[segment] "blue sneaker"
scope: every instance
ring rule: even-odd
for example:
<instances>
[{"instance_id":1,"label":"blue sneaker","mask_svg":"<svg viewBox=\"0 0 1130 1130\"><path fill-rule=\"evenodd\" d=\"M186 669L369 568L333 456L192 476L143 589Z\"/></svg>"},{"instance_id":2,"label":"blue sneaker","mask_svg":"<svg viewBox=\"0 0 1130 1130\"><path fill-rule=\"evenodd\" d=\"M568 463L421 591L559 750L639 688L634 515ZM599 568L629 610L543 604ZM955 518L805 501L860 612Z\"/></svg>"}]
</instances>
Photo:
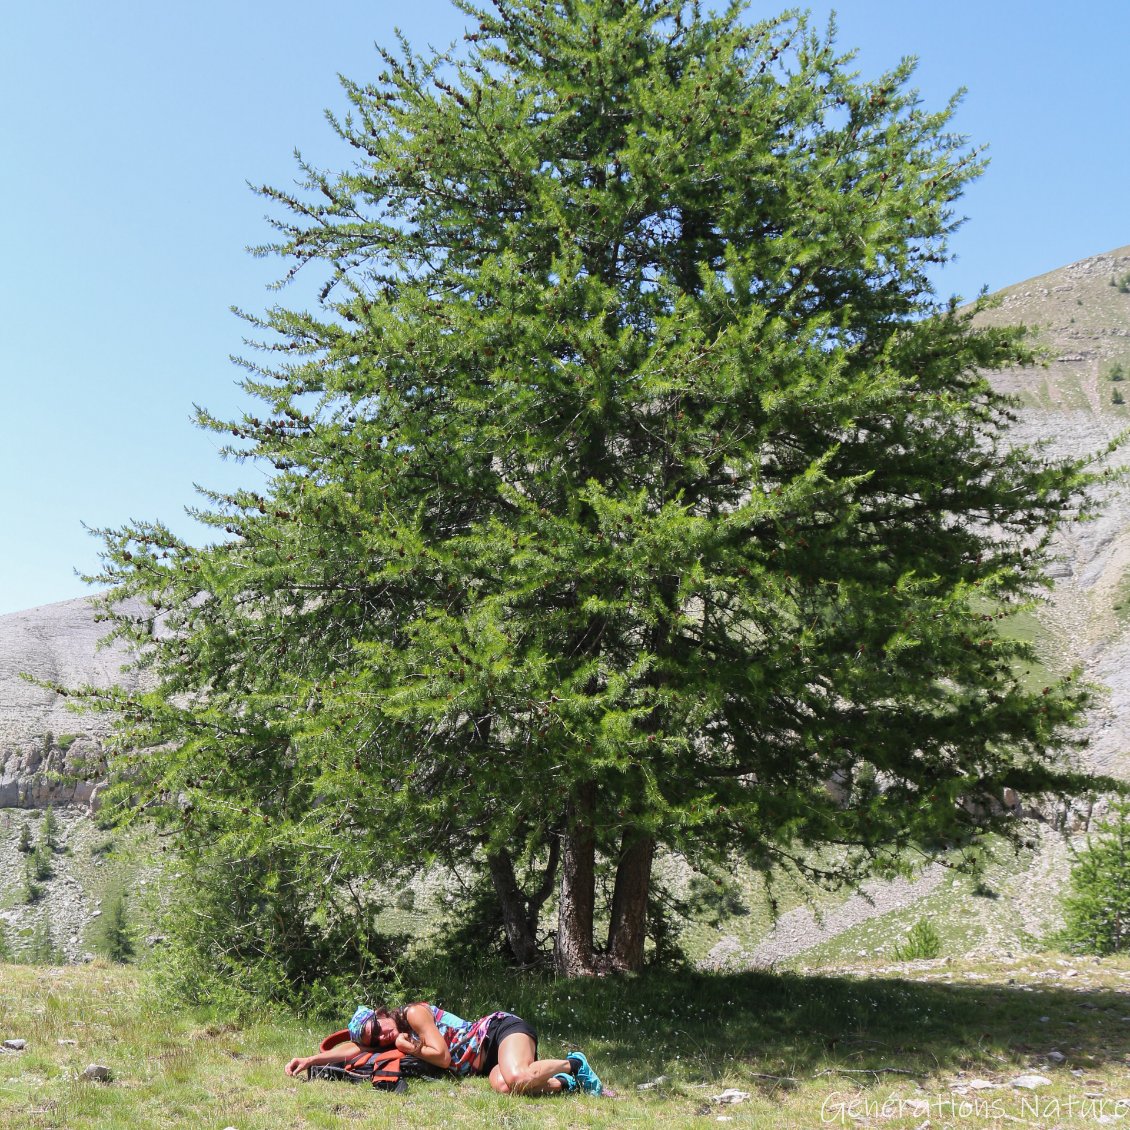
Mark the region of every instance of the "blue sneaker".
<instances>
[{"instance_id":1,"label":"blue sneaker","mask_svg":"<svg viewBox=\"0 0 1130 1130\"><path fill-rule=\"evenodd\" d=\"M567 1054L567 1058L573 1066L576 1081L585 1093L600 1095L603 1091L603 1086L600 1079L592 1068L583 1052L573 1051Z\"/></svg>"},{"instance_id":2,"label":"blue sneaker","mask_svg":"<svg viewBox=\"0 0 1130 1130\"><path fill-rule=\"evenodd\" d=\"M577 1080L572 1074L565 1072L555 1074L552 1078L562 1081L562 1086L561 1093L565 1094L575 1092L578 1085Z\"/></svg>"}]
</instances>

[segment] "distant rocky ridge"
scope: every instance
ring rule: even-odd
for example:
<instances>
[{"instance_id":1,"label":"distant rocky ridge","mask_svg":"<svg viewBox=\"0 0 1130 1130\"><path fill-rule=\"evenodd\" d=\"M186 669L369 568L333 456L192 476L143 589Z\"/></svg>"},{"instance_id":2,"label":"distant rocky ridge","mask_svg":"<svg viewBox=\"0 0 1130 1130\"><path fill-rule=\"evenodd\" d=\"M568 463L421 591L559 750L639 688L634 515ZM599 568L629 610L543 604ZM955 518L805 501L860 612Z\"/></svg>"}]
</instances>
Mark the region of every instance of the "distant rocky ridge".
<instances>
[{"instance_id":1,"label":"distant rocky ridge","mask_svg":"<svg viewBox=\"0 0 1130 1130\"><path fill-rule=\"evenodd\" d=\"M1043 444L1050 455L1075 458L1099 451L1130 426L1130 320L1130 246L1083 260L999 292L1000 307L979 317L985 324L1027 324L1049 355L1043 367L1007 371L994 379L998 387L1019 397L1022 407L1014 435L1019 442ZM1103 689L1086 725L1090 746L1083 758L1086 767L1111 776L1130 779L1130 483L1123 479L1105 491L1105 505L1094 520L1069 527L1057 540L1053 598L1039 616L1042 629L1036 642L1050 668L1060 670L1079 665L1087 678ZM1130 464L1130 444L1113 461Z\"/></svg>"},{"instance_id":2,"label":"distant rocky ridge","mask_svg":"<svg viewBox=\"0 0 1130 1130\"><path fill-rule=\"evenodd\" d=\"M86 684L136 686L136 674L121 670L128 656L121 647L98 648L107 626L97 621L90 600L81 598L0 616L0 808L39 808L71 805L90 806L105 775L105 743L111 727L107 716L72 712L67 699L24 679L24 674L45 682L71 686Z\"/></svg>"}]
</instances>

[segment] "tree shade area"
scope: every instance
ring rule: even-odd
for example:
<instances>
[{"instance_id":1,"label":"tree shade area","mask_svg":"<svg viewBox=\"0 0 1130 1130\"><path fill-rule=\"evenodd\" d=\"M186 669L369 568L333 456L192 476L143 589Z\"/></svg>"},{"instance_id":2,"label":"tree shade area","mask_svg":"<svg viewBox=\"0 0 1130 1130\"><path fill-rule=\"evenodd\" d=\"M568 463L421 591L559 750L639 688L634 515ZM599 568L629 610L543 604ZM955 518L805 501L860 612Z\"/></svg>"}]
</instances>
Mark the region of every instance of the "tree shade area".
<instances>
[{"instance_id":1,"label":"tree shade area","mask_svg":"<svg viewBox=\"0 0 1130 1130\"><path fill-rule=\"evenodd\" d=\"M380 958L366 884L440 862L487 879L515 961L536 962L552 936L554 964L564 974L638 969L646 959L653 860L662 849L704 866L738 859L766 873L788 866L825 883L850 883L900 867L909 848L964 844L999 822L998 792L1070 784L1057 762L1087 695L1073 680L1027 689L1028 645L998 635L994 620L1041 590L1049 535L1080 508L1092 472L1009 444L1010 403L993 392L985 373L1031 359L1022 331L976 326L973 314L939 304L924 272L946 258L956 202L983 162L911 88L911 62L864 82L833 38L794 14L754 24L738 4L718 16L682 0L495 0L484 9L461 3L472 29L456 54L384 50L372 82L345 81L351 112L330 122L355 156L343 173L307 166L299 190L260 189L274 209L275 242L258 249L322 285L312 310L278 305L245 319L260 342L243 382L257 409L234 421L199 418L267 472L262 491L204 495L216 544L189 546L158 522L101 531L112 630L136 644L153 690L87 697L120 714L117 798L121 814L154 817L199 869L193 942L217 970L263 968L282 987Z\"/></svg>"}]
</instances>

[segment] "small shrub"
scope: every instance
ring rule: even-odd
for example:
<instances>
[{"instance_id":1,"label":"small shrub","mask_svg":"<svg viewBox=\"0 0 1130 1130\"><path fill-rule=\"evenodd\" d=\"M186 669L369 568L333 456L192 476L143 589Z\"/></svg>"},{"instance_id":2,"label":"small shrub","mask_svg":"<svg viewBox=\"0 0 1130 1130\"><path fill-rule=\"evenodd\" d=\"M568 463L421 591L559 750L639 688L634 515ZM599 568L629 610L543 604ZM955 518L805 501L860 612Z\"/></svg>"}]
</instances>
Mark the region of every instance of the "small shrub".
<instances>
[{"instance_id":1,"label":"small shrub","mask_svg":"<svg viewBox=\"0 0 1130 1130\"><path fill-rule=\"evenodd\" d=\"M23 961L28 964L43 965L52 965L59 964L65 959L55 943L51 932L50 925L46 918L42 918L37 925L31 937L29 945L23 955Z\"/></svg>"},{"instance_id":2,"label":"small shrub","mask_svg":"<svg viewBox=\"0 0 1130 1130\"><path fill-rule=\"evenodd\" d=\"M748 915L750 911L743 898L741 889L730 874L711 868L693 876L687 885L684 898L676 903L668 892L664 892L664 902L671 903L675 916L698 921L705 921L717 926L727 919Z\"/></svg>"},{"instance_id":3,"label":"small shrub","mask_svg":"<svg viewBox=\"0 0 1130 1130\"><path fill-rule=\"evenodd\" d=\"M860 798L869 798L877 796L880 790L877 771L874 765L868 762L863 762L855 772L854 781L854 787Z\"/></svg>"},{"instance_id":4,"label":"small shrub","mask_svg":"<svg viewBox=\"0 0 1130 1130\"><path fill-rule=\"evenodd\" d=\"M51 852L55 852L58 848L58 842L59 824L52 807L48 806L40 830L40 839L41 845Z\"/></svg>"},{"instance_id":5,"label":"small shrub","mask_svg":"<svg viewBox=\"0 0 1130 1130\"><path fill-rule=\"evenodd\" d=\"M1124 397L1120 390L1114 389L1112 393L1111 402L1115 405L1121 405L1125 403Z\"/></svg>"},{"instance_id":6,"label":"small shrub","mask_svg":"<svg viewBox=\"0 0 1130 1130\"><path fill-rule=\"evenodd\" d=\"M12 953L2 924L0 924L0 961L10 961L12 957Z\"/></svg>"},{"instance_id":7,"label":"small shrub","mask_svg":"<svg viewBox=\"0 0 1130 1130\"><path fill-rule=\"evenodd\" d=\"M941 953L941 938L933 924L926 919L921 919L909 930L905 943L895 947L894 956L896 961L908 961L938 958Z\"/></svg>"},{"instance_id":8,"label":"small shrub","mask_svg":"<svg viewBox=\"0 0 1130 1130\"><path fill-rule=\"evenodd\" d=\"M649 895L647 914L647 938L649 945L646 961L648 966L655 967L680 968L689 964L688 956L681 943L681 938L687 919L683 903L661 884L656 883ZM748 908L735 898L740 913L748 913Z\"/></svg>"},{"instance_id":9,"label":"small shrub","mask_svg":"<svg viewBox=\"0 0 1130 1130\"><path fill-rule=\"evenodd\" d=\"M1065 919L1064 938L1068 948L1076 952L1106 955L1130 949L1130 802L1121 802L1114 807L1111 818L1099 825L1097 838L1088 837L1087 846L1076 854L1071 876L1069 893L1064 900Z\"/></svg>"},{"instance_id":10,"label":"small shrub","mask_svg":"<svg viewBox=\"0 0 1130 1130\"><path fill-rule=\"evenodd\" d=\"M472 879L460 897L436 917L434 933L424 940L419 948L427 958L443 956L470 969L479 967L484 961L507 963L512 957L498 909L498 899L487 877L480 875Z\"/></svg>"},{"instance_id":11,"label":"small shrub","mask_svg":"<svg viewBox=\"0 0 1130 1130\"><path fill-rule=\"evenodd\" d=\"M323 871L306 847L275 838L269 851L251 851L253 833L241 830L220 842L186 852L179 861L185 871L176 878L156 927L166 940L152 955L159 991L231 1016L261 1010L264 1004L283 1004L315 1014L386 983L394 961L404 953L409 938L385 935L375 922L383 907L375 903L358 906L346 887L322 882Z\"/></svg>"},{"instance_id":12,"label":"small shrub","mask_svg":"<svg viewBox=\"0 0 1130 1130\"><path fill-rule=\"evenodd\" d=\"M91 943L96 951L115 963L125 963L135 954L135 941L134 930L129 919L126 896L120 887L112 887L104 897L101 917L97 919L91 931Z\"/></svg>"},{"instance_id":13,"label":"small shrub","mask_svg":"<svg viewBox=\"0 0 1130 1130\"><path fill-rule=\"evenodd\" d=\"M1115 362L1111 367L1108 374L1109 379L1113 382L1122 382L1125 378L1125 372L1121 363Z\"/></svg>"},{"instance_id":14,"label":"small shrub","mask_svg":"<svg viewBox=\"0 0 1130 1130\"><path fill-rule=\"evenodd\" d=\"M37 903L43 897L44 891L43 886L36 880L30 856L25 866L24 881L21 893L24 902L30 905Z\"/></svg>"},{"instance_id":15,"label":"small shrub","mask_svg":"<svg viewBox=\"0 0 1130 1130\"><path fill-rule=\"evenodd\" d=\"M30 854L33 849L33 844L30 827L29 823L25 820L21 828L19 839L17 845L17 850L24 854Z\"/></svg>"},{"instance_id":16,"label":"small shrub","mask_svg":"<svg viewBox=\"0 0 1130 1130\"><path fill-rule=\"evenodd\" d=\"M52 859L52 853L45 841L40 841L28 858L28 865L33 878L37 881L44 881L50 879L54 873Z\"/></svg>"},{"instance_id":17,"label":"small shrub","mask_svg":"<svg viewBox=\"0 0 1130 1130\"><path fill-rule=\"evenodd\" d=\"M60 735L57 739L55 744L61 752L66 753L74 742L79 738L79 734L68 733Z\"/></svg>"}]
</instances>

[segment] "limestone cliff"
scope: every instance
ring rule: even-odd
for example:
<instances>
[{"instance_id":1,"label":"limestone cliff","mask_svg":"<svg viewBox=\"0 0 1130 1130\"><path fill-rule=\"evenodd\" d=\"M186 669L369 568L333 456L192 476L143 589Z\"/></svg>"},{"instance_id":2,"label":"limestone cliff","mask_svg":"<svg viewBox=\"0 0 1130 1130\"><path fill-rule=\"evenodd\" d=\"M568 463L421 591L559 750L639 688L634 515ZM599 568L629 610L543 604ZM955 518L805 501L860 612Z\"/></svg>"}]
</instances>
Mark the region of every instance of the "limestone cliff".
<instances>
[{"instance_id":1,"label":"limestone cliff","mask_svg":"<svg viewBox=\"0 0 1130 1130\"><path fill-rule=\"evenodd\" d=\"M0 808L89 805L105 773L104 745L110 725L106 717L69 710L68 700L23 677L70 686L85 684L136 686L136 674L121 671L127 656L120 647L98 647L106 626L97 621L89 599L81 598L0 616Z\"/></svg>"}]
</instances>

